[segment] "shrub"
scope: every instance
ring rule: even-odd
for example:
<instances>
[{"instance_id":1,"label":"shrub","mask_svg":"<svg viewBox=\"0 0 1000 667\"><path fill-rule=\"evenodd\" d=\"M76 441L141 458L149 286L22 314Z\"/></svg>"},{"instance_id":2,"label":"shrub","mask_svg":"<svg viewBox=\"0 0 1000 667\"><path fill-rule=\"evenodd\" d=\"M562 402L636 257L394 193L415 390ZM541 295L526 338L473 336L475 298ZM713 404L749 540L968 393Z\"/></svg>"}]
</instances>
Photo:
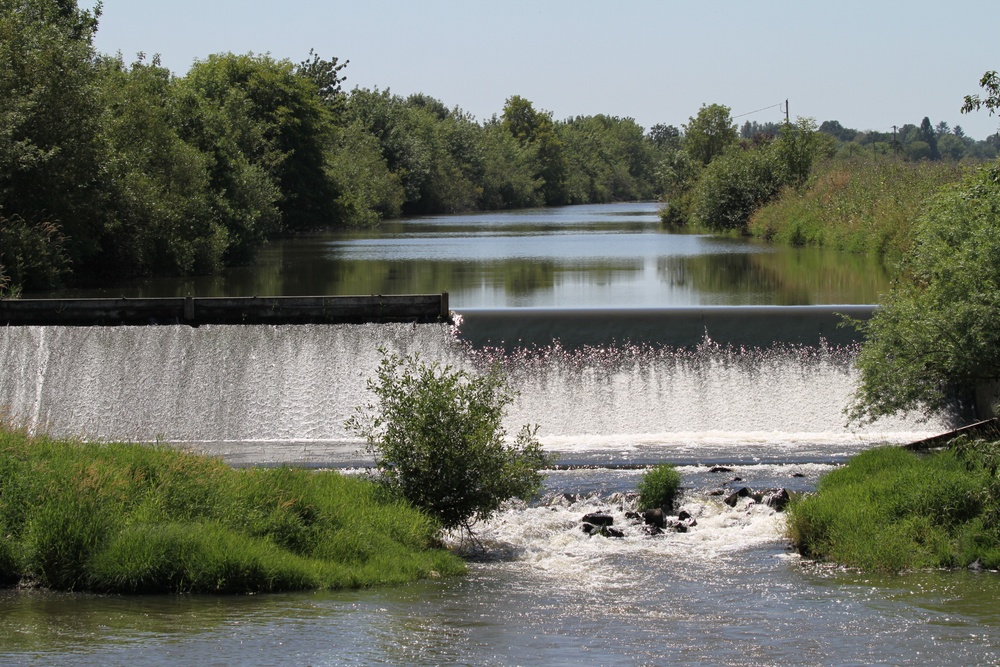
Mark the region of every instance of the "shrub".
<instances>
[{"instance_id":1,"label":"shrub","mask_svg":"<svg viewBox=\"0 0 1000 667\"><path fill-rule=\"evenodd\" d=\"M904 263L904 277L883 301L871 320L861 327L867 338L856 362L862 378L851 408L852 418L863 420L920 408L929 414L952 406L956 397L967 404L971 403L976 385L1000 377L1000 215L1000 167L994 166L980 170L959 185L945 188L927 204L925 214L916 222L915 241Z\"/></svg>"},{"instance_id":2,"label":"shrub","mask_svg":"<svg viewBox=\"0 0 1000 667\"><path fill-rule=\"evenodd\" d=\"M756 210L776 196L786 181L785 170L775 145L749 149L733 147L710 163L703 171L693 191L692 217L699 226L718 231L734 231L745 234L751 216Z\"/></svg>"},{"instance_id":3,"label":"shrub","mask_svg":"<svg viewBox=\"0 0 1000 667\"><path fill-rule=\"evenodd\" d=\"M538 427L523 426L513 442L507 442L502 420L515 395L496 366L483 376L420 361L416 355L402 357L384 352L375 380L369 379L369 389L376 395L378 403L359 409L346 425L366 439L368 451L374 456L381 483L436 518L444 529L461 527L470 532L474 522L487 519L506 501L514 497L529 498L538 493L543 477L539 470L549 462L535 435Z\"/></svg>"},{"instance_id":4,"label":"shrub","mask_svg":"<svg viewBox=\"0 0 1000 667\"><path fill-rule=\"evenodd\" d=\"M654 467L645 472L638 485L639 501L640 510L658 508L670 509L673 505L682 480L674 465L662 464Z\"/></svg>"}]
</instances>

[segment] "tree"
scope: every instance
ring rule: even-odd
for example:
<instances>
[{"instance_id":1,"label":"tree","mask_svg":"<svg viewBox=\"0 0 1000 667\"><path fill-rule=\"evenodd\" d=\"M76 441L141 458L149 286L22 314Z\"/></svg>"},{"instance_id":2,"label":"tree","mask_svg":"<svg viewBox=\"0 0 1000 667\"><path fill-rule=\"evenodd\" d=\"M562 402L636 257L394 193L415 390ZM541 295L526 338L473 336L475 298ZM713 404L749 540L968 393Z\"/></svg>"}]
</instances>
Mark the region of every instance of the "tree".
<instances>
[{"instance_id":1,"label":"tree","mask_svg":"<svg viewBox=\"0 0 1000 667\"><path fill-rule=\"evenodd\" d=\"M12 220L15 215L30 228L50 223L61 226L68 258L76 267L93 262L100 249L99 240L104 219L105 203L100 168L106 157L101 136L101 112L92 40L99 12L80 11L72 0L0 0L0 214Z\"/></svg>"},{"instance_id":2,"label":"tree","mask_svg":"<svg viewBox=\"0 0 1000 667\"><path fill-rule=\"evenodd\" d=\"M205 150L235 150L264 171L281 193L278 202L283 229L301 231L338 226L342 221L336 202L339 194L325 171L326 151L334 138L331 114L321 99L316 83L310 78L296 74L295 66L288 60L275 60L269 56L227 54L213 55L203 61L197 61L185 77L184 84L207 105L207 114L214 117L212 126L202 126L210 132L200 145Z\"/></svg>"},{"instance_id":3,"label":"tree","mask_svg":"<svg viewBox=\"0 0 1000 667\"><path fill-rule=\"evenodd\" d=\"M514 95L506 101L502 117L502 125L524 146L529 147L534 151L536 164L535 176L542 180L542 191L546 205L556 205L565 203L566 195L565 183L568 166L563 143L558 136L550 113L542 111L535 111L531 102L519 96Z\"/></svg>"},{"instance_id":4,"label":"tree","mask_svg":"<svg viewBox=\"0 0 1000 667\"><path fill-rule=\"evenodd\" d=\"M951 406L956 400L968 408L977 384L1000 378L1000 215L1000 166L984 167L958 185L943 190L934 198L916 225L914 246L906 259L904 276L891 291L869 322L859 325L867 336L856 363L862 376L850 412L852 419L863 421L908 410L923 410L926 415Z\"/></svg>"},{"instance_id":5,"label":"tree","mask_svg":"<svg viewBox=\"0 0 1000 667\"><path fill-rule=\"evenodd\" d=\"M716 157L721 154L731 145L736 142L738 135L737 129L731 118L729 107L718 104L703 105L696 116L689 119L689 123L684 126L684 147L691 157L703 165L707 165Z\"/></svg>"},{"instance_id":6,"label":"tree","mask_svg":"<svg viewBox=\"0 0 1000 667\"><path fill-rule=\"evenodd\" d=\"M381 483L436 518L444 529L462 528L470 533L475 522L488 519L511 497L531 498L540 490L543 477L539 470L549 463L536 437L537 427L523 426L513 442L508 442L502 422L507 407L516 396L496 366L484 375L475 375L446 366L424 363L415 355L402 357L382 351L383 356L375 377L367 383L377 402L358 409L346 426L366 439L368 451L373 455Z\"/></svg>"}]
</instances>

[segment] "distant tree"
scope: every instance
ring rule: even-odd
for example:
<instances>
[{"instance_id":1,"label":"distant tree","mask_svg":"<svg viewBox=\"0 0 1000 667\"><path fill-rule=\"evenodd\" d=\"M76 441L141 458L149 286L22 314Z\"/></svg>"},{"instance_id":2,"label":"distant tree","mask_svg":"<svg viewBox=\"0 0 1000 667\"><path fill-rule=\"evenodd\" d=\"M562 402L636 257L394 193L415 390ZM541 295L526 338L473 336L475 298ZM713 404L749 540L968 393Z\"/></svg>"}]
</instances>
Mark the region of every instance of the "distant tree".
<instances>
[{"instance_id":1,"label":"distant tree","mask_svg":"<svg viewBox=\"0 0 1000 667\"><path fill-rule=\"evenodd\" d=\"M648 136L653 145L660 149L671 148L677 148L680 146L681 134L680 130L673 125L657 124L649 129Z\"/></svg>"},{"instance_id":2,"label":"distant tree","mask_svg":"<svg viewBox=\"0 0 1000 667\"><path fill-rule=\"evenodd\" d=\"M950 128L948 123L944 121L940 121L935 127L934 130L935 136L939 138L948 135L950 132Z\"/></svg>"},{"instance_id":3,"label":"distant tree","mask_svg":"<svg viewBox=\"0 0 1000 667\"><path fill-rule=\"evenodd\" d=\"M12 220L15 216L30 229L42 224L56 224L62 229L67 256L78 273L97 264L101 236L105 223L105 191L101 170L106 157L102 133L102 113L92 40L99 12L80 11L73 0L5 0L0 3L0 181L0 214Z\"/></svg>"},{"instance_id":4,"label":"distant tree","mask_svg":"<svg viewBox=\"0 0 1000 667\"><path fill-rule=\"evenodd\" d=\"M936 160L940 159L940 153L937 146L937 134L928 117L924 117L919 128L919 135L923 141L927 143L930 149L930 160Z\"/></svg>"},{"instance_id":5,"label":"distant tree","mask_svg":"<svg viewBox=\"0 0 1000 667\"><path fill-rule=\"evenodd\" d=\"M952 131L955 136L960 137L960 138L965 137L965 134L963 128L959 125L955 125Z\"/></svg>"},{"instance_id":6,"label":"distant tree","mask_svg":"<svg viewBox=\"0 0 1000 667\"><path fill-rule=\"evenodd\" d=\"M843 127L839 121L833 120L826 120L818 128L819 132L835 137L838 141L845 142L854 141L859 132L855 130Z\"/></svg>"},{"instance_id":7,"label":"distant tree","mask_svg":"<svg viewBox=\"0 0 1000 667\"><path fill-rule=\"evenodd\" d=\"M818 141L815 121L811 118L796 118L796 123L786 123L781 128L778 140L775 143L775 148L784 170L783 182L796 187L802 186L809 177L818 147Z\"/></svg>"},{"instance_id":8,"label":"distant tree","mask_svg":"<svg viewBox=\"0 0 1000 667\"><path fill-rule=\"evenodd\" d=\"M298 231L332 227L343 223L336 205L338 195L325 170L325 153L334 136L332 120L313 79L297 74L295 65L286 60L275 60L269 56L219 54L195 63L185 78L185 84L206 102L218 110L218 119L226 124L218 140L231 142L255 164L261 166L280 190L279 208L284 229Z\"/></svg>"},{"instance_id":9,"label":"distant tree","mask_svg":"<svg viewBox=\"0 0 1000 667\"><path fill-rule=\"evenodd\" d=\"M536 111L530 101L515 95L506 101L502 116L503 126L524 146L530 146L535 153L537 166L535 175L543 181L542 191L547 205L563 204L566 199L565 181L567 172L567 164L563 143L558 137L550 113Z\"/></svg>"},{"instance_id":10,"label":"distant tree","mask_svg":"<svg viewBox=\"0 0 1000 667\"><path fill-rule=\"evenodd\" d=\"M732 121L729 107L718 104L703 105L696 116L689 119L689 123L684 126L684 148L693 159L703 165L707 165L716 157L720 155L737 140L738 136L737 128Z\"/></svg>"},{"instance_id":11,"label":"distant tree","mask_svg":"<svg viewBox=\"0 0 1000 667\"><path fill-rule=\"evenodd\" d=\"M938 138L938 149L942 157L951 160L960 160L965 155L966 149L966 144L958 135L952 134L946 134Z\"/></svg>"}]
</instances>

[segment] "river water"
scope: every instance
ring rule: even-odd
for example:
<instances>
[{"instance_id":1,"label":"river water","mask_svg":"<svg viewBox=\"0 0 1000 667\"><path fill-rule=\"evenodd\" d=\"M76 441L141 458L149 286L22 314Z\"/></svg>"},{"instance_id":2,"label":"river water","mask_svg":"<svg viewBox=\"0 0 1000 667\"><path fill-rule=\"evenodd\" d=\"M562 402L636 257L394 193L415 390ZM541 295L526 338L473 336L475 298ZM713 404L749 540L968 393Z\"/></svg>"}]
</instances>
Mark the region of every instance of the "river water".
<instances>
[{"instance_id":1,"label":"river water","mask_svg":"<svg viewBox=\"0 0 1000 667\"><path fill-rule=\"evenodd\" d=\"M107 665L743 665L1000 664L1000 579L992 572L923 572L890 577L863 575L804 562L788 550L783 515L760 505L726 506L720 496L743 486L811 491L819 476L855 453L881 442L905 442L948 428L947 414L922 423L910 416L861 428L846 426L843 414L855 380L852 347L784 345L761 349L726 348L709 342L688 350L626 343L568 349L555 344L500 350L474 344L446 324L288 327L16 328L0 329L0 403L36 428L94 438L156 439L222 456L236 465L289 463L361 474L366 458L342 422L366 399L365 380L379 363L378 346L474 370L499 360L521 394L508 419L508 430L536 422L544 446L560 458L538 502L512 506L480 531L485 554L474 551L468 577L431 580L391 589L236 597L181 596L125 597L0 590L0 664ZM659 232L651 205L617 205L536 212L426 219L392 225L385 235L363 234L290 241L270 249L257 278L237 273L206 282L118 285L130 294L161 295L218 289L234 295L449 291L458 310L520 306L602 307L594 321L572 320L582 338L616 307L851 304L871 302L886 283L877 267L815 254L780 251L741 242ZM624 516L645 463L678 463L684 489L679 505L698 520L690 532L648 536ZM581 516L596 509L613 513L624 538L589 537L581 531ZM504 269L498 255L516 256Z\"/></svg>"}]
</instances>

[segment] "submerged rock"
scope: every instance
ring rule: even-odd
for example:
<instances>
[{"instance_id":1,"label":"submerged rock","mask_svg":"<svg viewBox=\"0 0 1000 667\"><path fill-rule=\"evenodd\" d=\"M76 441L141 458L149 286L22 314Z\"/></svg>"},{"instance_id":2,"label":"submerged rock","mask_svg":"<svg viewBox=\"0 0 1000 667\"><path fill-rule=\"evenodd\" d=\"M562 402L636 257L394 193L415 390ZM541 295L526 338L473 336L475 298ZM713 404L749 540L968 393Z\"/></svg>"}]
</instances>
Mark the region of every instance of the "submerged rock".
<instances>
[{"instance_id":1,"label":"submerged rock","mask_svg":"<svg viewBox=\"0 0 1000 667\"><path fill-rule=\"evenodd\" d=\"M592 524L596 526L611 526L614 522L614 518L612 515L602 512L593 512L585 515L582 520L586 523Z\"/></svg>"},{"instance_id":2,"label":"submerged rock","mask_svg":"<svg viewBox=\"0 0 1000 667\"><path fill-rule=\"evenodd\" d=\"M752 489L745 487L741 487L741 488L733 492L724 499L724 503L731 507L735 507L740 498L752 497Z\"/></svg>"}]
</instances>

